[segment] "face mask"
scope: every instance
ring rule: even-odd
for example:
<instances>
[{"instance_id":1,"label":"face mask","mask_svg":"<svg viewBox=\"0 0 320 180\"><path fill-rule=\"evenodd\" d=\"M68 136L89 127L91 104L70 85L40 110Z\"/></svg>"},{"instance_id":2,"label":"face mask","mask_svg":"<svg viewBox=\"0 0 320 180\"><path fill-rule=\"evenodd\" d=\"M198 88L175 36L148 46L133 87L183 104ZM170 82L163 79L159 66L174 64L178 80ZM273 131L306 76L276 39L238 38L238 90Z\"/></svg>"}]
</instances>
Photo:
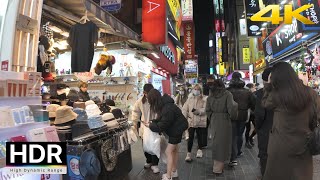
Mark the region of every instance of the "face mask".
<instances>
[{"instance_id":1,"label":"face mask","mask_svg":"<svg viewBox=\"0 0 320 180\"><path fill-rule=\"evenodd\" d=\"M184 91L180 91L179 93L180 95L184 95Z\"/></svg>"},{"instance_id":2,"label":"face mask","mask_svg":"<svg viewBox=\"0 0 320 180\"><path fill-rule=\"evenodd\" d=\"M199 96L200 95L200 91L198 90L193 90L193 95L195 96Z\"/></svg>"}]
</instances>

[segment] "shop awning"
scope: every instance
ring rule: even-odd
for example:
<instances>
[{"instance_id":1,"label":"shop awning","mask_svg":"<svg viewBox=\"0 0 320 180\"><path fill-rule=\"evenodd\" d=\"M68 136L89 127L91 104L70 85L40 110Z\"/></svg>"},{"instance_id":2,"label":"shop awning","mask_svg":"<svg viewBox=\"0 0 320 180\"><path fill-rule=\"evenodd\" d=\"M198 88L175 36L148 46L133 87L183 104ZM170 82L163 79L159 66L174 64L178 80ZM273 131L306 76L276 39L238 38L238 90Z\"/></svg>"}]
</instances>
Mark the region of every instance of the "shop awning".
<instances>
[{"instance_id":1,"label":"shop awning","mask_svg":"<svg viewBox=\"0 0 320 180\"><path fill-rule=\"evenodd\" d=\"M45 3L53 7L62 10L62 8L67 11L70 15L71 13L81 18L85 13L87 10L87 15L89 19L90 20L96 24L96 25L107 33L123 37L134 40L139 41L139 35L123 23L108 12L106 11L97 4L94 2L90 0L57 0L51 1L53 0L49 0L45 1ZM58 5L60 8L53 6L51 5Z\"/></svg>"}]
</instances>

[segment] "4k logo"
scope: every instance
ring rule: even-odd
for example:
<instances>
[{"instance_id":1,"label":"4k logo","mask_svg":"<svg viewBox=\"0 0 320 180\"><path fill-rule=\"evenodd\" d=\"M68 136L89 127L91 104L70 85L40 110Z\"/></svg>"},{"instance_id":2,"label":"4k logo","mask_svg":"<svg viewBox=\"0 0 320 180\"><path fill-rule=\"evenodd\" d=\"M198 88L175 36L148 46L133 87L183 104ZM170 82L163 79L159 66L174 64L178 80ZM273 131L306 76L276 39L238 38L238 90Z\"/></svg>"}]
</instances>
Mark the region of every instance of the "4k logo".
<instances>
[{"instance_id":1,"label":"4k logo","mask_svg":"<svg viewBox=\"0 0 320 180\"><path fill-rule=\"evenodd\" d=\"M280 6L278 5L269 5L265 8L261 10L257 13L255 14L251 17L251 21L269 22L269 21L273 24L279 24L284 21L285 24L292 24L292 19L295 18L299 21L305 24L315 24L314 22L305 17L300 14L301 13L306 10L313 7L312 3L308 5L304 5L295 10L294 11L292 5L285 5L284 8L284 17L281 17L280 14ZM271 11L271 16L269 17L263 17L267 12Z\"/></svg>"}]
</instances>

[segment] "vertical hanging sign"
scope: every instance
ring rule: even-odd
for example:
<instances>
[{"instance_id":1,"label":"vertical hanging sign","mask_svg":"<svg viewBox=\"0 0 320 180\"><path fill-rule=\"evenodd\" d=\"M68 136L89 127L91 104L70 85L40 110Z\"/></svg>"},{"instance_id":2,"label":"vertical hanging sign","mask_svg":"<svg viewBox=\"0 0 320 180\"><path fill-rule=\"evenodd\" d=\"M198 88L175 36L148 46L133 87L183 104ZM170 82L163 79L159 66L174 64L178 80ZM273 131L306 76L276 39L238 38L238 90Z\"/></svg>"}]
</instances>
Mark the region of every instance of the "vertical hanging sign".
<instances>
[{"instance_id":1,"label":"vertical hanging sign","mask_svg":"<svg viewBox=\"0 0 320 180\"><path fill-rule=\"evenodd\" d=\"M194 27L192 22L188 22L184 24L184 48L186 52L185 59L186 60L190 60L194 58L194 50L195 52L194 43Z\"/></svg>"},{"instance_id":2,"label":"vertical hanging sign","mask_svg":"<svg viewBox=\"0 0 320 180\"><path fill-rule=\"evenodd\" d=\"M181 1L182 11L182 21L192 21L193 19L193 0L183 0Z\"/></svg>"},{"instance_id":3,"label":"vertical hanging sign","mask_svg":"<svg viewBox=\"0 0 320 180\"><path fill-rule=\"evenodd\" d=\"M249 46L243 46L243 64L250 64L250 50Z\"/></svg>"},{"instance_id":4,"label":"vertical hanging sign","mask_svg":"<svg viewBox=\"0 0 320 180\"><path fill-rule=\"evenodd\" d=\"M258 12L260 11L259 0L244 0L245 6L246 17L247 25L247 32L249 37L252 36L261 36L261 32L260 30L261 26L261 22L254 22L250 20L251 16L252 16Z\"/></svg>"},{"instance_id":5,"label":"vertical hanging sign","mask_svg":"<svg viewBox=\"0 0 320 180\"><path fill-rule=\"evenodd\" d=\"M166 0L143 0L142 3L142 39L144 42L148 42L153 44L156 45L161 45L166 44L167 38L167 33L166 12Z\"/></svg>"}]
</instances>

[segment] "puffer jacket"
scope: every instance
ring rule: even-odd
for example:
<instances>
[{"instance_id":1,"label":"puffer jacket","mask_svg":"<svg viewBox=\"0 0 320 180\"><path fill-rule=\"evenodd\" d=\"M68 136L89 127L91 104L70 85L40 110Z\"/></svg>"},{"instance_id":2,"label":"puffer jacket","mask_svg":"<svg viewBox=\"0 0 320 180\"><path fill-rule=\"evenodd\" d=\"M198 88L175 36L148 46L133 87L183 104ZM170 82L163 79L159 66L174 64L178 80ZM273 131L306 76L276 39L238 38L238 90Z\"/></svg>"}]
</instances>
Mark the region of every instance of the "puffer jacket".
<instances>
[{"instance_id":1,"label":"puffer jacket","mask_svg":"<svg viewBox=\"0 0 320 180\"><path fill-rule=\"evenodd\" d=\"M183 115L187 118L189 125L189 127L197 128L199 127L203 128L207 127L207 117L205 109L206 107L207 96L203 96L202 98L194 97L196 96L190 96L187 101L184 105L182 111ZM200 112L200 115L194 115L192 111L194 108Z\"/></svg>"},{"instance_id":2,"label":"puffer jacket","mask_svg":"<svg viewBox=\"0 0 320 180\"><path fill-rule=\"evenodd\" d=\"M162 107L161 113L158 119L152 120L152 121L149 126L152 131L155 132L160 132L158 133L164 132L170 137L179 137L181 138L184 131L188 128L188 124L187 120L182 113L179 107L175 104L174 105L174 100L169 96L166 94L162 96L163 109Z\"/></svg>"},{"instance_id":3,"label":"puffer jacket","mask_svg":"<svg viewBox=\"0 0 320 180\"><path fill-rule=\"evenodd\" d=\"M245 84L245 82L239 79L232 79L230 83L229 87L227 90L231 92L233 96L235 102L238 103L238 116L237 120L240 121L246 121L248 118L248 109L251 109L253 112L255 108L255 97L251 91L250 93L250 90L244 88Z\"/></svg>"},{"instance_id":4,"label":"puffer jacket","mask_svg":"<svg viewBox=\"0 0 320 180\"><path fill-rule=\"evenodd\" d=\"M78 94L79 96L79 100L83 102L89 101L90 99L89 93L88 92L84 92L80 90Z\"/></svg>"}]
</instances>

